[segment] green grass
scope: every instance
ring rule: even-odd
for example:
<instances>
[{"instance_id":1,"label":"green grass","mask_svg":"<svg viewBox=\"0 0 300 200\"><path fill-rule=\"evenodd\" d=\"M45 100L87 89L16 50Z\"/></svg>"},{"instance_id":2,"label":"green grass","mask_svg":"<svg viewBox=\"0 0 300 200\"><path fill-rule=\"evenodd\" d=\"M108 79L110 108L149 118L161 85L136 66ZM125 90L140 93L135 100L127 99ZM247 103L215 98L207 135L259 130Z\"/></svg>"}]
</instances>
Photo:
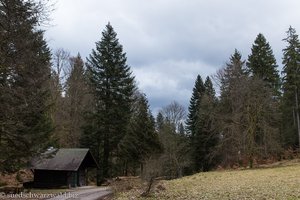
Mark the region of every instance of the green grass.
<instances>
[{"instance_id":1,"label":"green grass","mask_svg":"<svg viewBox=\"0 0 300 200\"><path fill-rule=\"evenodd\" d=\"M293 200L300 199L300 162L294 162L285 166L278 166L271 168L267 168L243 170L220 171L201 173L179 179L168 181L162 181L157 183L151 195L151 196L146 199L225 199L237 200L244 199L253 199L257 200L270 199L274 199L283 200L281 199ZM144 199L140 197L141 189L134 189L116 195L116 199ZM158 186L165 188L159 190Z\"/></svg>"}]
</instances>

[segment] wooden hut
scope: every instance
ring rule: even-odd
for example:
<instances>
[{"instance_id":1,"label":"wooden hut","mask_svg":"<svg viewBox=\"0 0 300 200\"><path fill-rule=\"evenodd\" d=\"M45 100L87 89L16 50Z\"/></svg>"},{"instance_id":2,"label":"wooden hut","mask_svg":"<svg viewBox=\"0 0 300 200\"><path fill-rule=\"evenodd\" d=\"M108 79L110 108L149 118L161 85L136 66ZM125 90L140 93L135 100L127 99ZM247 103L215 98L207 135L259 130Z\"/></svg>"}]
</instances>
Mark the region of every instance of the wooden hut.
<instances>
[{"instance_id":1,"label":"wooden hut","mask_svg":"<svg viewBox=\"0 0 300 200\"><path fill-rule=\"evenodd\" d=\"M34 174L34 187L41 188L53 188L65 186L70 187L84 186L87 185L87 172L88 168L97 168L98 166L89 149L73 148L68 149L50 149L38 158L34 159L31 165L31 168Z\"/></svg>"}]
</instances>

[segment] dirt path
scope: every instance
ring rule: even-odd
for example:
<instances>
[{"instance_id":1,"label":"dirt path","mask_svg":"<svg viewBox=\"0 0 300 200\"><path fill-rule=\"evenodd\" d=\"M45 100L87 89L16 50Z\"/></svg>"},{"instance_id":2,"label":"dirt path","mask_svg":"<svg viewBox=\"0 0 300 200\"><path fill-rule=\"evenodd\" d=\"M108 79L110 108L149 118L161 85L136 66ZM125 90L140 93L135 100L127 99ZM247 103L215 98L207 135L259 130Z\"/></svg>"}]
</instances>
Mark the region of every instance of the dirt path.
<instances>
[{"instance_id":1,"label":"dirt path","mask_svg":"<svg viewBox=\"0 0 300 200\"><path fill-rule=\"evenodd\" d=\"M81 187L71 192L62 193L61 195L53 198L47 199L50 200L98 200L102 198L112 194L112 192L110 188L108 187L100 187L88 186L86 187Z\"/></svg>"}]
</instances>

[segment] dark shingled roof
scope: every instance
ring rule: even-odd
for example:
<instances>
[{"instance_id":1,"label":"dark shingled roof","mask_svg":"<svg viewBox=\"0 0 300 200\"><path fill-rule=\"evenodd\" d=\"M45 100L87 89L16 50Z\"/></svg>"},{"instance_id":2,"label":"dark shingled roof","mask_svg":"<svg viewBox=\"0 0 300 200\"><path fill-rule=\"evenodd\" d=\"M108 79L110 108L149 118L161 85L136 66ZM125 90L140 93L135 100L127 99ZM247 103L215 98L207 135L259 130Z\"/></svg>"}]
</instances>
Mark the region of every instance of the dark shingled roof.
<instances>
[{"instance_id":1,"label":"dark shingled roof","mask_svg":"<svg viewBox=\"0 0 300 200\"><path fill-rule=\"evenodd\" d=\"M89 160L90 167L97 167L97 165L94 159L89 150L90 149L78 148L72 148L68 149L53 149L49 150L42 154L39 158L33 159L33 160L31 164L31 169L46 170L58 170L73 171L77 171L82 163L86 157L89 157L90 162Z\"/></svg>"}]
</instances>

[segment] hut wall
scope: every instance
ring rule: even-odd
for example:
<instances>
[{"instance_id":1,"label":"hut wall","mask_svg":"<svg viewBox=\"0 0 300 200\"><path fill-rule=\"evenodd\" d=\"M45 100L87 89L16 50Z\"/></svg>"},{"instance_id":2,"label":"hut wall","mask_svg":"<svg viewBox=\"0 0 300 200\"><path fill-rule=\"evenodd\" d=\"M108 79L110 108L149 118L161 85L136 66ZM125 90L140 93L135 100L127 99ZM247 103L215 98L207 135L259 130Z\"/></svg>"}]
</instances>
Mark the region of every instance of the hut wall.
<instances>
[{"instance_id":1,"label":"hut wall","mask_svg":"<svg viewBox=\"0 0 300 200\"><path fill-rule=\"evenodd\" d=\"M68 173L67 171L63 171L45 170L35 170L34 173L34 187L41 188L52 188L57 187L68 186Z\"/></svg>"},{"instance_id":2,"label":"hut wall","mask_svg":"<svg viewBox=\"0 0 300 200\"><path fill-rule=\"evenodd\" d=\"M83 186L87 185L86 180L86 170L79 170L78 173L78 186Z\"/></svg>"}]
</instances>

